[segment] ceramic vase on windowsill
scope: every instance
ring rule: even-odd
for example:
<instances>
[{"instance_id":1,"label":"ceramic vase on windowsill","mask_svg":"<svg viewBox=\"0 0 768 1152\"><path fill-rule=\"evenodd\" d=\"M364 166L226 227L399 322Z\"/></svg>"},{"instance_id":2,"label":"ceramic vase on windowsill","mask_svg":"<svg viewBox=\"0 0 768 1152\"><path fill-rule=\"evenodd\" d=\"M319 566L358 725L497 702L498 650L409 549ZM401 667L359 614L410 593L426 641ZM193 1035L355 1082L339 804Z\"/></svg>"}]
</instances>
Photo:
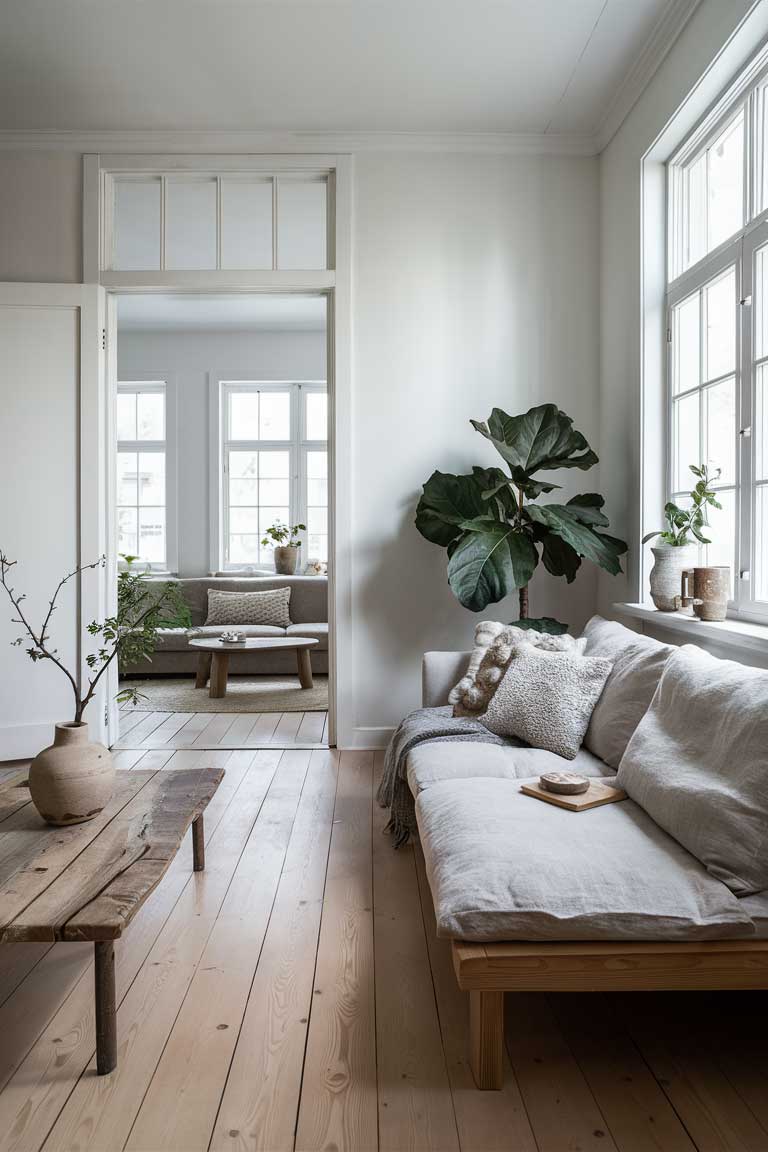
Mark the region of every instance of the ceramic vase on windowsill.
<instances>
[{"instance_id":1,"label":"ceramic vase on windowsill","mask_svg":"<svg viewBox=\"0 0 768 1152\"><path fill-rule=\"evenodd\" d=\"M682 572L695 564L698 558L698 545L692 544L678 546L666 544L651 547L654 558L654 564L650 573L650 592L652 601L658 610L671 612L679 609L681 605L681 586Z\"/></svg>"},{"instance_id":2,"label":"ceramic vase on windowsill","mask_svg":"<svg viewBox=\"0 0 768 1152\"><path fill-rule=\"evenodd\" d=\"M109 802L114 791L115 771L111 753L104 745L89 741L89 725L83 721L56 724L53 744L39 753L32 762L29 773L29 785L31 798L42 818L51 825L64 826L84 822L95 818Z\"/></svg>"},{"instance_id":3,"label":"ceramic vase on windowsill","mask_svg":"<svg viewBox=\"0 0 768 1152\"><path fill-rule=\"evenodd\" d=\"M276 546L273 551L275 570L277 574L284 575L295 575L298 560L299 550L297 547L289 546Z\"/></svg>"}]
</instances>

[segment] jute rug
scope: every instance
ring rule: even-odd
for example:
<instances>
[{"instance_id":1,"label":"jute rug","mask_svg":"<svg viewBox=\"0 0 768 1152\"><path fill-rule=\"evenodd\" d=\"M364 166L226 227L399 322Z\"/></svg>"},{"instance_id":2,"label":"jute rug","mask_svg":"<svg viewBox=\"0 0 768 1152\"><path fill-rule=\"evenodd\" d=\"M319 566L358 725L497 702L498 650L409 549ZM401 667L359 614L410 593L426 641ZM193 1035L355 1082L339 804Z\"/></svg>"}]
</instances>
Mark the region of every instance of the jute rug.
<instances>
[{"instance_id":1,"label":"jute rug","mask_svg":"<svg viewBox=\"0 0 768 1152\"><path fill-rule=\"evenodd\" d=\"M137 710L150 712L157 711L201 713L206 712L298 712L325 711L328 707L328 691L327 676L314 675L314 686L310 689L301 689L295 676L236 676L229 676L226 697L219 699L211 699L207 689L194 689L194 677L180 678L132 679L119 685L121 689L126 686L136 687L144 698L135 706Z\"/></svg>"}]
</instances>

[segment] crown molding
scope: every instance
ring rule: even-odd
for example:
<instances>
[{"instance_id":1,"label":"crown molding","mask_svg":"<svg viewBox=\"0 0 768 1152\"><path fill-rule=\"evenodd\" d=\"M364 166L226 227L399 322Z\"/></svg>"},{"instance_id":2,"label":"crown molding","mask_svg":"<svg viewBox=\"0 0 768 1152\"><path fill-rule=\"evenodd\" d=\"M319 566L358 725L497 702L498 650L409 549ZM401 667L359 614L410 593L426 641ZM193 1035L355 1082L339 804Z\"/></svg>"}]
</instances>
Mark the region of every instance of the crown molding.
<instances>
[{"instance_id":1,"label":"crown molding","mask_svg":"<svg viewBox=\"0 0 768 1152\"><path fill-rule=\"evenodd\" d=\"M463 153L592 156L598 151L597 139L591 134L481 132L274 132L243 130L28 130L0 129L0 150L37 151L51 150L81 153L130 154L174 153L191 154L258 154L263 153L338 154L376 152Z\"/></svg>"},{"instance_id":2,"label":"crown molding","mask_svg":"<svg viewBox=\"0 0 768 1152\"><path fill-rule=\"evenodd\" d=\"M618 130L648 85L685 26L702 0L673 0L654 27L643 48L612 98L595 134L596 148L598 152L604 149Z\"/></svg>"}]
</instances>

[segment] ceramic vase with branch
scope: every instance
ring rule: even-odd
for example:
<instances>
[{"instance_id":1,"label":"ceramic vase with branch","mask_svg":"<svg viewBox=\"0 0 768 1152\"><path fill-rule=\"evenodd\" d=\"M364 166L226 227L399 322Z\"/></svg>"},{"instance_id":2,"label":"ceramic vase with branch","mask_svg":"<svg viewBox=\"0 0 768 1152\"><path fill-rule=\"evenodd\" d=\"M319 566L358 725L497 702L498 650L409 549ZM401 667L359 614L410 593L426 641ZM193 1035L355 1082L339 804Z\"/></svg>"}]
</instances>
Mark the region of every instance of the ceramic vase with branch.
<instances>
[{"instance_id":1,"label":"ceramic vase with branch","mask_svg":"<svg viewBox=\"0 0 768 1152\"><path fill-rule=\"evenodd\" d=\"M54 744L37 755L31 764L29 777L30 795L42 818L53 825L69 825L95 818L110 800L114 787L114 769L110 752L102 744L89 741L88 723L82 718L113 662L132 662L137 659L151 659L158 627L189 626L189 611L176 585L151 582L131 569L130 558L126 569L118 575L118 607L116 615L89 624L86 629L95 647L85 658L90 674L83 678L66 664L52 638L51 629L61 593L69 583L83 573L106 565L105 558L75 568L59 581L40 627L35 627L27 616L24 593L17 593L10 582L15 564L0 550L0 582L14 610L13 620L24 632L11 643L22 647L33 662L48 661L66 678L72 691L73 719L55 725ZM116 695L119 702L138 701L139 691L130 685Z\"/></svg>"}]
</instances>

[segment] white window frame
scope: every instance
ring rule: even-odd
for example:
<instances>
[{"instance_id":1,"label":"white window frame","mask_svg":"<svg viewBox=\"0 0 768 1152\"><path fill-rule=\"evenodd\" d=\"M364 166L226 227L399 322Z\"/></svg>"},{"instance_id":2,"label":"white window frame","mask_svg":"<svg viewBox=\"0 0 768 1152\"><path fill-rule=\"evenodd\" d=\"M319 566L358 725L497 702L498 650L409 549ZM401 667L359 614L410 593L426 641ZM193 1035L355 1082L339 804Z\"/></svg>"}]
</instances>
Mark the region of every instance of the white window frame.
<instances>
[{"instance_id":1,"label":"white window frame","mask_svg":"<svg viewBox=\"0 0 768 1152\"><path fill-rule=\"evenodd\" d=\"M116 441L118 450L142 452L165 451L165 507L166 529L166 555L164 563L150 563L152 572L176 573L178 569L178 487L177 464L177 387L172 373L132 373L130 379L118 379L116 392L162 392L165 398L165 439L161 441ZM115 528L118 519L115 515Z\"/></svg>"},{"instance_id":2,"label":"white window frame","mask_svg":"<svg viewBox=\"0 0 768 1152\"><path fill-rule=\"evenodd\" d=\"M227 465L228 453L233 449L247 451L289 451L290 462L289 520L291 524L306 522L306 452L314 449L328 452L328 441L306 441L304 394L310 391L327 392L326 381L262 380L249 376L215 373L210 381L211 466L210 471L211 547L211 571L236 571L252 568L256 571L273 572L272 564L262 563L247 566L230 562L227 553L229 533L229 510ZM229 440L227 426L228 396L237 392L290 392L290 440ZM307 532L302 532L301 564L307 561Z\"/></svg>"},{"instance_id":3,"label":"white window frame","mask_svg":"<svg viewBox=\"0 0 768 1152\"><path fill-rule=\"evenodd\" d=\"M667 162L667 265L666 318L665 487L666 499L673 494L672 462L674 429L673 408L674 307L732 264L736 271L736 342L735 485L720 485L735 490L735 543L732 563L734 595L729 604L729 617L768 624L768 602L755 599L756 487L754 480L756 437L751 434L755 393L753 279L754 256L757 249L768 243L768 208L761 209L763 183L764 145L759 132L764 114L768 113L768 66L762 53L759 69L751 65L726 91ZM682 270L684 237L687 229L684 196L687 169L717 138L743 107L745 128L743 163L743 223L737 232L688 268ZM702 345L707 336L702 323L699 334Z\"/></svg>"}]
</instances>

